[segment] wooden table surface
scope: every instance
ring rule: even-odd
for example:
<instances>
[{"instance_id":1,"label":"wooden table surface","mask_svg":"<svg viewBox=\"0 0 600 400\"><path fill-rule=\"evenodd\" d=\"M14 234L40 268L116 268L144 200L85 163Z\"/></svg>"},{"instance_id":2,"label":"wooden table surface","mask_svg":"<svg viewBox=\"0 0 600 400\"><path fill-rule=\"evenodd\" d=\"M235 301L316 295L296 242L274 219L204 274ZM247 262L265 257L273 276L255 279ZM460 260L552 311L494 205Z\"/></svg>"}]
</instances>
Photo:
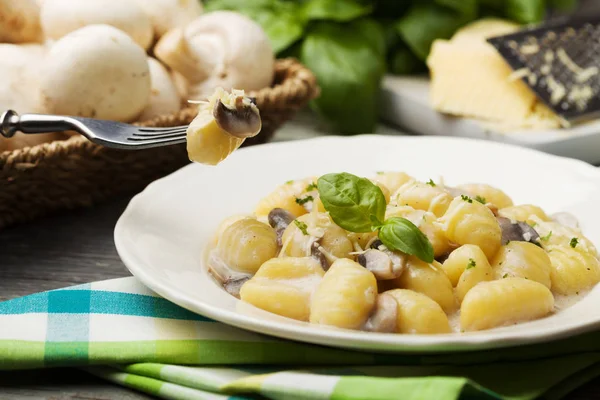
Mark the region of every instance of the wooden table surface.
<instances>
[{"instance_id":1,"label":"wooden table surface","mask_svg":"<svg viewBox=\"0 0 600 400\"><path fill-rule=\"evenodd\" d=\"M129 276L129 273L118 257L113 240L113 230L115 223L132 196L128 196L105 203L92 208L69 211L0 231L0 301L41 291L100 280ZM150 399L151 397L111 384L75 369L55 369L30 371L0 372L0 400L67 400L110 400L114 399L133 400ZM566 399L600 399L600 377L573 392ZM277 135L279 140L303 137L292 125ZM378 133L390 133L384 128Z\"/></svg>"}]
</instances>

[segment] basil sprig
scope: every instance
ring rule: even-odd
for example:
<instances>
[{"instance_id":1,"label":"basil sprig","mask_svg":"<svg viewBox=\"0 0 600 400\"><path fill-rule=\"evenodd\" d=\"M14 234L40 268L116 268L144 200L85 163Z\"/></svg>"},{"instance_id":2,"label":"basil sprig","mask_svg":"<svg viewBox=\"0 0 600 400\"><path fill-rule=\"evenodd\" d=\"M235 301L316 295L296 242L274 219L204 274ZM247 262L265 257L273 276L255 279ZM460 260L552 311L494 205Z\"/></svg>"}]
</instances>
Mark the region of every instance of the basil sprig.
<instances>
[{"instance_id":1,"label":"basil sprig","mask_svg":"<svg viewBox=\"0 0 600 400\"><path fill-rule=\"evenodd\" d=\"M332 173L320 177L317 182L317 187L321 201L335 223L347 231L359 233L378 231L379 238L386 247L391 250L397 250L410 255L414 255L426 262L432 262L434 258L433 248L427 237L409 220L399 217L393 217L385 220L386 201L381 189L369 180L347 173Z\"/></svg>"}]
</instances>

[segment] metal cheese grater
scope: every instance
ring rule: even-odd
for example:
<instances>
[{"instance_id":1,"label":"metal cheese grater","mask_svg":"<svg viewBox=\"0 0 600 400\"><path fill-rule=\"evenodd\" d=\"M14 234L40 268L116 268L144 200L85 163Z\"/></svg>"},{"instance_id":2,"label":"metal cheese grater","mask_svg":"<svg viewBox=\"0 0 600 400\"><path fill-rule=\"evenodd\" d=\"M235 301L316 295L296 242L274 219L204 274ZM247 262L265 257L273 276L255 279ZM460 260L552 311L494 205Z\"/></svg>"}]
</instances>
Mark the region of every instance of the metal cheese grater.
<instances>
[{"instance_id":1,"label":"metal cheese grater","mask_svg":"<svg viewBox=\"0 0 600 400\"><path fill-rule=\"evenodd\" d=\"M590 119L600 116L600 18L595 19L562 21L546 23L542 26L522 30L516 33L488 39L489 43L493 45L514 71L513 77L522 79L548 107L561 117L565 125Z\"/></svg>"}]
</instances>

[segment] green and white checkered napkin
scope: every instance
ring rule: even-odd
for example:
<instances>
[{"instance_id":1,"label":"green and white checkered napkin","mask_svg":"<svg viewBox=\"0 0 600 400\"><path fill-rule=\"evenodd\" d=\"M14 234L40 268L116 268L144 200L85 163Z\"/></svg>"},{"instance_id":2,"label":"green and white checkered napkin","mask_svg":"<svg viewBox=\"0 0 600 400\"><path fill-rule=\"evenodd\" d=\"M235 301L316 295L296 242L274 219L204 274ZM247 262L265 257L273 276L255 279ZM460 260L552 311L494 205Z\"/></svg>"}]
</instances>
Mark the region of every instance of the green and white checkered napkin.
<instances>
[{"instance_id":1,"label":"green and white checkered napkin","mask_svg":"<svg viewBox=\"0 0 600 400\"><path fill-rule=\"evenodd\" d=\"M275 339L233 328L186 311L149 291L134 278L122 278L32 295L0 303L0 369L21 369L66 366L79 367L110 381L167 399L183 400L264 398L277 399L405 399L531 399L539 397L558 399L576 387L600 374L600 332L551 343L499 350L437 355L386 355L348 351Z\"/></svg>"}]
</instances>

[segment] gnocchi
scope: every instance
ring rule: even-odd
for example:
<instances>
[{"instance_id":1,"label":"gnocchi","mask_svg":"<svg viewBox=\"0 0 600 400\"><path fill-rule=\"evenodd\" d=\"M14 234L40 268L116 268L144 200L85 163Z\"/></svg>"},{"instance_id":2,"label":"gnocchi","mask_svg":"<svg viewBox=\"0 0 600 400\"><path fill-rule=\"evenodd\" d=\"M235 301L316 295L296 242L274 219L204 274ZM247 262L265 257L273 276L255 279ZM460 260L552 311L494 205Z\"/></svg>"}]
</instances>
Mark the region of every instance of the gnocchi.
<instances>
[{"instance_id":1,"label":"gnocchi","mask_svg":"<svg viewBox=\"0 0 600 400\"><path fill-rule=\"evenodd\" d=\"M397 205L409 206L415 209L428 211L438 216L442 216L453 199L446 191L438 187L423 182L411 181L402 186L394 193L393 197Z\"/></svg>"},{"instance_id":2,"label":"gnocchi","mask_svg":"<svg viewBox=\"0 0 600 400\"><path fill-rule=\"evenodd\" d=\"M240 299L267 311L290 318L304 321L308 321L310 313L310 299L312 293L325 273L318 261L309 257L298 258L290 257L284 257L270 259L262 265L253 277L243 285L240 291Z\"/></svg>"},{"instance_id":3,"label":"gnocchi","mask_svg":"<svg viewBox=\"0 0 600 400\"><path fill-rule=\"evenodd\" d=\"M319 324L330 325L342 328L356 329L361 327L366 321L375 304L377 293L377 282L373 274L359 264L349 259L339 259L332 265L323 278L316 289L313 296L310 311L310 322Z\"/></svg>"},{"instance_id":4,"label":"gnocchi","mask_svg":"<svg viewBox=\"0 0 600 400\"><path fill-rule=\"evenodd\" d=\"M554 302L553 295L547 287L537 282L521 278L507 278L504 279L481 283L469 291L462 302L460 320L461 328L466 331L482 330L505 325L532 320L545 316L553 310Z\"/></svg>"},{"instance_id":5,"label":"gnocchi","mask_svg":"<svg viewBox=\"0 0 600 400\"><path fill-rule=\"evenodd\" d=\"M286 318L339 328L398 334L445 334L486 330L542 318L572 304L600 281L600 263L595 245L584 236L576 220L565 213L549 214L534 204L517 204L501 189L482 183L470 183L451 187L431 181L421 181L403 172L384 172L365 179L344 173L292 180L281 185L257 203L253 213L235 215L226 219L217 227L205 253L205 262L209 271L229 293L256 307Z\"/></svg>"},{"instance_id":6,"label":"gnocchi","mask_svg":"<svg viewBox=\"0 0 600 400\"><path fill-rule=\"evenodd\" d=\"M533 243L516 241L511 241L500 249L493 260L493 267L496 279L501 279L509 277L518 277L535 281L540 283L551 289L551 281L550 277L551 267L550 259L545 251Z\"/></svg>"},{"instance_id":7,"label":"gnocchi","mask_svg":"<svg viewBox=\"0 0 600 400\"><path fill-rule=\"evenodd\" d=\"M452 252L442 265L442 268L449 278L451 282L456 288L456 295L459 302L462 302L467 292L480 282L492 280L494 274L491 266L482 250L478 246L468 244L460 247Z\"/></svg>"},{"instance_id":8,"label":"gnocchi","mask_svg":"<svg viewBox=\"0 0 600 400\"><path fill-rule=\"evenodd\" d=\"M439 220L445 233L449 240L461 245L468 244L474 244L481 248L488 259L492 258L501 245L502 232L499 224L496 218L490 209L476 200L463 196L454 198L445 214Z\"/></svg>"}]
</instances>

